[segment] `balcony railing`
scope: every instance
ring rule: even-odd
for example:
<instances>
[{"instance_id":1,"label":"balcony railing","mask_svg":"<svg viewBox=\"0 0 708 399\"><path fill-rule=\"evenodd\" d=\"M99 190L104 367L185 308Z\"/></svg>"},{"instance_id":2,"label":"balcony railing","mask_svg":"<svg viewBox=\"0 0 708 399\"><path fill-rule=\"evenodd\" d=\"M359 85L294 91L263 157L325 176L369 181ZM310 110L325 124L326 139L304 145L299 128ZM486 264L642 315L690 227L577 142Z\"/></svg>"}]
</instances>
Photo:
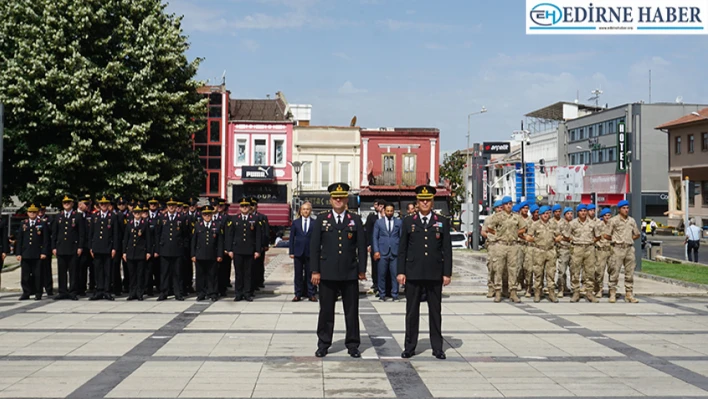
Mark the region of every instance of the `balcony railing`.
<instances>
[{"instance_id":1,"label":"balcony railing","mask_svg":"<svg viewBox=\"0 0 708 399\"><path fill-rule=\"evenodd\" d=\"M428 184L430 180L429 172L417 172L413 171L409 172L391 171L373 171L369 176L369 186L387 186L414 187L423 184Z\"/></svg>"}]
</instances>

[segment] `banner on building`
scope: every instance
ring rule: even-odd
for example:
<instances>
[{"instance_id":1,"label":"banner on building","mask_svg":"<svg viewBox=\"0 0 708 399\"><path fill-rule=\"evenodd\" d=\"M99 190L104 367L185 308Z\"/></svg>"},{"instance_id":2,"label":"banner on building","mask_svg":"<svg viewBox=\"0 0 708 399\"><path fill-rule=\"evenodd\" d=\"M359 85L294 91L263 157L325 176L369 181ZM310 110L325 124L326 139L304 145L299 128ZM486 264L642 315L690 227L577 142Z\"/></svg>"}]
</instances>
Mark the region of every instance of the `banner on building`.
<instances>
[{"instance_id":1,"label":"banner on building","mask_svg":"<svg viewBox=\"0 0 708 399\"><path fill-rule=\"evenodd\" d=\"M625 174L608 174L604 175L599 175L585 176L583 179L584 187L586 192L593 192L609 194L622 194L626 193L625 180Z\"/></svg>"},{"instance_id":2,"label":"banner on building","mask_svg":"<svg viewBox=\"0 0 708 399\"><path fill-rule=\"evenodd\" d=\"M584 182L583 180L585 172L587 169L587 165L575 165L573 166L558 166L556 172L556 192L565 196L578 194L582 194L584 191Z\"/></svg>"}]
</instances>

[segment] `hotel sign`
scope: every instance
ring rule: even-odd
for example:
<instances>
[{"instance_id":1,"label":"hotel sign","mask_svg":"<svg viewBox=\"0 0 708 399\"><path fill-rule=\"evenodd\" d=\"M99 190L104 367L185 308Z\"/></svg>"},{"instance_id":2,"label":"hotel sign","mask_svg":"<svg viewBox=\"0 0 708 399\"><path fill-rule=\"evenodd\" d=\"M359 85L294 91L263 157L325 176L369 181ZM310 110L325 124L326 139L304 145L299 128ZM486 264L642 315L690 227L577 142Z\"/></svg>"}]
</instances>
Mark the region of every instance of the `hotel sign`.
<instances>
[{"instance_id":1,"label":"hotel sign","mask_svg":"<svg viewBox=\"0 0 708 399\"><path fill-rule=\"evenodd\" d=\"M625 127L625 123L619 122L617 128L618 126L617 141L617 172L626 172L628 164L627 154L627 150L628 144L627 135Z\"/></svg>"}]
</instances>

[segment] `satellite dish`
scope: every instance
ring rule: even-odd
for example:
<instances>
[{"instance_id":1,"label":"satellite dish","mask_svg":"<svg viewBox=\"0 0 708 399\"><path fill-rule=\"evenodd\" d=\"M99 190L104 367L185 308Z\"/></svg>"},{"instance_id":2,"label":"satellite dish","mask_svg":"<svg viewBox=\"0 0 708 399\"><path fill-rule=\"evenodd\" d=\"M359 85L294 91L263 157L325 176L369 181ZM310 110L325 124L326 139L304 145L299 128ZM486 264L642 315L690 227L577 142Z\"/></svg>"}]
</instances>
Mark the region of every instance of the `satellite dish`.
<instances>
[{"instance_id":1,"label":"satellite dish","mask_svg":"<svg viewBox=\"0 0 708 399\"><path fill-rule=\"evenodd\" d=\"M682 104L683 102L683 98L682 96L678 96L675 101L678 104Z\"/></svg>"},{"instance_id":2,"label":"satellite dish","mask_svg":"<svg viewBox=\"0 0 708 399\"><path fill-rule=\"evenodd\" d=\"M369 160L367 164L367 175L372 173L373 169L373 160Z\"/></svg>"},{"instance_id":3,"label":"satellite dish","mask_svg":"<svg viewBox=\"0 0 708 399\"><path fill-rule=\"evenodd\" d=\"M355 115L351 120L350 125L350 127L354 127L356 126L357 118Z\"/></svg>"}]
</instances>

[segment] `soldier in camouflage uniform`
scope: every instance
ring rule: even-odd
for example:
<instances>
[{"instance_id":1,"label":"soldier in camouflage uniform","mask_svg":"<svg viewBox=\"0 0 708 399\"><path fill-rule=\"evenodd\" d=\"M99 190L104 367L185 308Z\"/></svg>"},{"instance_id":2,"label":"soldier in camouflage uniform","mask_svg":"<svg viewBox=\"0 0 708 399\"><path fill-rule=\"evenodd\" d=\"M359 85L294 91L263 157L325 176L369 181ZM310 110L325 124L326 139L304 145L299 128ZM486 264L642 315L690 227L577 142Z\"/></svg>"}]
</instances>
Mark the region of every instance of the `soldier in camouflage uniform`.
<instances>
[{"instance_id":1,"label":"soldier in camouflage uniform","mask_svg":"<svg viewBox=\"0 0 708 399\"><path fill-rule=\"evenodd\" d=\"M495 293L494 284L494 276L493 269L491 261L491 257L492 247L495 243L497 239L496 235L489 233L487 229L492 216L486 218L483 224L483 229L481 233L485 239L485 243L488 253L486 265L488 270L488 291L487 298L493 298ZM493 208L494 214L501 212L501 200L494 201Z\"/></svg>"},{"instance_id":2,"label":"soldier in camouflage uniform","mask_svg":"<svg viewBox=\"0 0 708 399\"><path fill-rule=\"evenodd\" d=\"M619 214L613 217L609 222L609 226L610 234L604 237L610 240L613 248L612 257L609 266L609 287L610 303L616 302L616 292L621 266L624 266L625 278L625 302L636 303L639 301L633 296L633 283L634 271L636 266L634 246L634 241L640 237L640 232L634 219L629 217L629 205L628 201L624 200L618 203Z\"/></svg>"},{"instance_id":3,"label":"soldier in camouflage uniform","mask_svg":"<svg viewBox=\"0 0 708 399\"><path fill-rule=\"evenodd\" d=\"M570 266L570 239L566 238L566 232L569 226L569 224L573 219L573 209L567 206L563 211L564 218L557 222L559 231L563 234L564 239L558 243L557 279L558 297L562 299L564 295L568 290L568 273Z\"/></svg>"},{"instance_id":4,"label":"soldier in camouflage uniform","mask_svg":"<svg viewBox=\"0 0 708 399\"><path fill-rule=\"evenodd\" d=\"M609 221L612 215L609 208L604 208L599 214L596 224L596 235L601 238L596 243L595 249L596 259L596 269L594 279L595 287L594 291L596 297L600 298L602 297L604 277L609 261L610 263L612 252L611 241L604 237L610 235L609 226Z\"/></svg>"},{"instance_id":5,"label":"soldier in camouflage uniform","mask_svg":"<svg viewBox=\"0 0 708 399\"><path fill-rule=\"evenodd\" d=\"M541 214L540 220L534 221L531 225L526 236L526 240L533 246L529 247L529 252L534 254L531 257L535 260L534 267L534 302L540 302L543 288L544 276L545 274L548 291L548 297L551 302L558 302L555 292L555 285L554 281L556 269L556 255L555 244L562 240L562 236L557 228L557 224L553 224L549 221L551 218L551 211L548 206L544 206L537 212Z\"/></svg>"},{"instance_id":6,"label":"soldier in camouflage uniform","mask_svg":"<svg viewBox=\"0 0 708 399\"><path fill-rule=\"evenodd\" d=\"M518 243L519 262L518 267L518 272L519 278L518 283L521 289L526 289L525 297L529 298L532 296L533 278L533 265L532 254L529 248L528 242L523 238L519 238ZM531 226L532 220L529 214L530 204L529 200L521 203L519 213L519 215L523 223L522 227L526 230Z\"/></svg>"},{"instance_id":7,"label":"soldier in camouflage uniform","mask_svg":"<svg viewBox=\"0 0 708 399\"><path fill-rule=\"evenodd\" d=\"M594 244L598 239L596 235L595 225L587 219L587 210L585 205L582 204L577 207L578 218L569 223L568 227L564 233L565 237L570 239L571 243L571 280L573 295L570 302L578 302L581 294L580 289L580 278L582 272L583 283L585 287L585 296L588 302L598 302L593 293L594 286L595 262Z\"/></svg>"},{"instance_id":8,"label":"soldier in camouflage uniform","mask_svg":"<svg viewBox=\"0 0 708 399\"><path fill-rule=\"evenodd\" d=\"M486 232L496 235L498 239L496 244L492 248L491 256L494 273L495 302L501 302L502 279L502 275L506 270L510 287L510 299L517 304L520 300L517 294L518 285L516 284L518 276L518 252L516 251L519 237L525 232L525 225L520 216L511 212L512 208L512 202L511 198L507 196L502 199L502 203L503 211L492 215Z\"/></svg>"}]
</instances>

